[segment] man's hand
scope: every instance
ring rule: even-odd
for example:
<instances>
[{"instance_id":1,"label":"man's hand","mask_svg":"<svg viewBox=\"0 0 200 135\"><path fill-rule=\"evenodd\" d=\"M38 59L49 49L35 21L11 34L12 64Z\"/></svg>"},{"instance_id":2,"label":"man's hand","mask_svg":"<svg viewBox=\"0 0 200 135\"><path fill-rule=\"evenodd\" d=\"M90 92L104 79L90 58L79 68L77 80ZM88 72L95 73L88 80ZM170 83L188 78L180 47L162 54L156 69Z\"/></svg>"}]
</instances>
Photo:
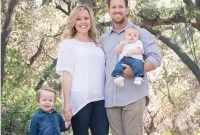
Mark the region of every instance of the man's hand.
<instances>
[{"instance_id":1,"label":"man's hand","mask_svg":"<svg viewBox=\"0 0 200 135\"><path fill-rule=\"evenodd\" d=\"M134 75L132 70L130 66L125 64L122 64L123 67L125 67L124 72L124 77L128 79L133 78L133 74Z\"/></svg>"}]
</instances>

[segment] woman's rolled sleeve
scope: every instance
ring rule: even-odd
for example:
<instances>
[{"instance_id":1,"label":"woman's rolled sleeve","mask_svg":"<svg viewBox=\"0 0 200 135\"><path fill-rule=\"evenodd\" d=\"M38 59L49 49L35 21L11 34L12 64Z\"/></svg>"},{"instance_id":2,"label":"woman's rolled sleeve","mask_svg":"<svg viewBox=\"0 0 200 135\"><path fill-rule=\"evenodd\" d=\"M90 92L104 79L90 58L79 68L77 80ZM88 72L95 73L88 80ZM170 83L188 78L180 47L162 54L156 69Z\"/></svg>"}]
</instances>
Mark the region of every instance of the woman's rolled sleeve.
<instances>
[{"instance_id":1,"label":"woman's rolled sleeve","mask_svg":"<svg viewBox=\"0 0 200 135\"><path fill-rule=\"evenodd\" d=\"M60 75L62 75L63 70L64 71L67 71L71 73L72 75L73 73L74 62L73 57L71 52L72 50L68 47L67 46L69 45L62 43L59 50L58 55L56 69L56 73Z\"/></svg>"}]
</instances>

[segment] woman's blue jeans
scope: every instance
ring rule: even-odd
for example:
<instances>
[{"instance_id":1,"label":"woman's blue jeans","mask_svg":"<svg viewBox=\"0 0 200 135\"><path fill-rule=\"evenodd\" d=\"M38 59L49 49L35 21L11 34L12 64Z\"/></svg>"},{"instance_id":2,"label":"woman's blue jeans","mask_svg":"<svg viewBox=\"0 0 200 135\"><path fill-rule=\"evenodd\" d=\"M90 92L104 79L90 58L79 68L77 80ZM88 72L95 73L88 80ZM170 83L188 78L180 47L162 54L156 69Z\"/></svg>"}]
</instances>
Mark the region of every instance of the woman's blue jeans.
<instances>
[{"instance_id":1,"label":"woman's blue jeans","mask_svg":"<svg viewBox=\"0 0 200 135\"><path fill-rule=\"evenodd\" d=\"M104 105L104 100L100 100L102 101L98 101L92 102L88 104L83 108L74 116L72 118L72 125L73 135L89 135L89 128L90 128L92 135L108 135L109 127L108 121L105 108Z\"/></svg>"}]
</instances>

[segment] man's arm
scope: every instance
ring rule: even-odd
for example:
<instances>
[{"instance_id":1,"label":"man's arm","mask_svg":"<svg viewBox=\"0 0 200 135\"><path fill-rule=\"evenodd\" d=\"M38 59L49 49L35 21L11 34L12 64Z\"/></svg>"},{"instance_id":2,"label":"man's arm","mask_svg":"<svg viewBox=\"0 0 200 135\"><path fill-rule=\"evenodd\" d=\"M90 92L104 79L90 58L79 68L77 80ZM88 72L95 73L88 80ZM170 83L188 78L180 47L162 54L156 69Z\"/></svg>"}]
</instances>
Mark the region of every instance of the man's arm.
<instances>
[{"instance_id":1,"label":"man's arm","mask_svg":"<svg viewBox=\"0 0 200 135\"><path fill-rule=\"evenodd\" d=\"M133 78L134 74L133 76L133 72L129 65L123 64L124 68L125 66L126 68L124 71L124 77L127 78ZM155 67L150 61L146 60L144 63L144 72L149 72L155 69Z\"/></svg>"},{"instance_id":2,"label":"man's arm","mask_svg":"<svg viewBox=\"0 0 200 135\"><path fill-rule=\"evenodd\" d=\"M145 72L149 72L155 69L155 67L150 61L146 60L144 63L144 70Z\"/></svg>"}]
</instances>

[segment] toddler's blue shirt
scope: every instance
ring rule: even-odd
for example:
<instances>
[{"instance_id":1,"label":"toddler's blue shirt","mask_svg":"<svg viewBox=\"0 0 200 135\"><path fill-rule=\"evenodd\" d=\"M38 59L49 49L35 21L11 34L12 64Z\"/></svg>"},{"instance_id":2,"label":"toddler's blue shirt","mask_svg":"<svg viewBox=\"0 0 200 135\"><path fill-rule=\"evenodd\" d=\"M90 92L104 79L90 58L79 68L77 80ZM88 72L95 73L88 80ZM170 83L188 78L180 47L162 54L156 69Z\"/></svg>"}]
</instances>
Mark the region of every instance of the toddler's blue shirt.
<instances>
[{"instance_id":1,"label":"toddler's blue shirt","mask_svg":"<svg viewBox=\"0 0 200 135\"><path fill-rule=\"evenodd\" d=\"M45 112L41 109L38 109L38 110L34 116L32 117L30 127L30 135L60 135L60 132L65 131L68 129L65 126L65 122L61 115L57 112L54 109L51 113Z\"/></svg>"}]
</instances>

